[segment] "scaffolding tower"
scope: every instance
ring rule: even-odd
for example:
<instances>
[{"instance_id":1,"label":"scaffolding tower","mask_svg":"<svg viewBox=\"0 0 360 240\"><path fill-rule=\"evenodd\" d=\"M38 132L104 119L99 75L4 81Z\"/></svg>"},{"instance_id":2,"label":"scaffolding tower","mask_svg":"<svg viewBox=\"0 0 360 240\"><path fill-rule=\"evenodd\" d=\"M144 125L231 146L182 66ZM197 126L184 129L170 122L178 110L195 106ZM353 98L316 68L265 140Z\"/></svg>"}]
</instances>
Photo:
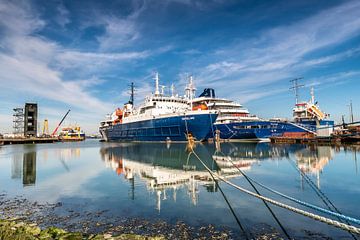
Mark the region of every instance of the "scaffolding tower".
<instances>
[{"instance_id":1,"label":"scaffolding tower","mask_svg":"<svg viewBox=\"0 0 360 240\"><path fill-rule=\"evenodd\" d=\"M24 134L24 109L22 108L14 108L13 111L14 111L13 116L13 131L14 135L19 135L23 136Z\"/></svg>"}]
</instances>

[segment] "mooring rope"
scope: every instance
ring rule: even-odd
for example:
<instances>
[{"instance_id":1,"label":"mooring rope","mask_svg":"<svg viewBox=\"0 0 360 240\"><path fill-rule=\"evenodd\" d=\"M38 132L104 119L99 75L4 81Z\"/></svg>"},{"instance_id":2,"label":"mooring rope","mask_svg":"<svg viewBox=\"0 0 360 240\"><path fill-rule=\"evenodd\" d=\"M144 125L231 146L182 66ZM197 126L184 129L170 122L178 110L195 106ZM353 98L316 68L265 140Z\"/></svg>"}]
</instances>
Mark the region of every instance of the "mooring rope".
<instances>
[{"instance_id":1,"label":"mooring rope","mask_svg":"<svg viewBox=\"0 0 360 240\"><path fill-rule=\"evenodd\" d=\"M360 228L353 226L331 219L312 213L300 209L295 207L290 206L272 199L255 193L241 187L227 180L221 176L217 174L213 173L216 177L231 186L247 194L266 201L272 204L277 206L291 211L296 213L313 219L322 222L353 233L360 234ZM209 171L211 171L204 163L197 154L193 151L193 153L205 168Z\"/></svg>"},{"instance_id":2,"label":"mooring rope","mask_svg":"<svg viewBox=\"0 0 360 240\"><path fill-rule=\"evenodd\" d=\"M321 189L317 187L317 186L306 174L302 172L294 162L290 159L288 159L288 160L292 166L296 169L309 185L315 192L320 198L328 208L331 212L333 207L337 214L342 215L343 215L340 211L325 194ZM349 217L344 215L346 217L344 218L337 216L340 222L342 218L345 222L346 223L349 225L350 225L349 221L354 222L345 218ZM356 240L357 240L357 237L355 236L350 232L351 236ZM360 222L360 221L356 219L356 220Z\"/></svg>"},{"instance_id":3,"label":"mooring rope","mask_svg":"<svg viewBox=\"0 0 360 240\"><path fill-rule=\"evenodd\" d=\"M321 212L337 217L341 218L341 219L349 221L360 225L360 220L352 217L347 216L343 214L331 211L312 204L300 200L287 195L280 192L264 185L263 183L258 182L250 177L246 174L239 168L235 165L233 161L228 158L227 159L245 178L267 190L273 193L304 206L308 207Z\"/></svg>"},{"instance_id":4,"label":"mooring rope","mask_svg":"<svg viewBox=\"0 0 360 240\"><path fill-rule=\"evenodd\" d=\"M341 213L338 209L330 200L325 194L325 193L321 191L311 179L298 168L292 160L288 159L288 160L291 164L305 179L308 183L309 185L317 194L324 202L328 207L331 211L331 206L332 206L337 213L341 214ZM329 204L331 205L330 207Z\"/></svg>"},{"instance_id":5,"label":"mooring rope","mask_svg":"<svg viewBox=\"0 0 360 240\"><path fill-rule=\"evenodd\" d=\"M212 178L216 185L219 189L230 210L235 219L237 223L244 235L247 240L249 239L249 238L245 230L235 212L227 198L219 184L217 180L214 176L212 171L211 170L207 168L207 170ZM195 153L196 152L192 151L188 154L188 159L193 152L195 156Z\"/></svg>"},{"instance_id":6,"label":"mooring rope","mask_svg":"<svg viewBox=\"0 0 360 240\"><path fill-rule=\"evenodd\" d=\"M280 221L270 207L266 201L262 200L264 204L267 208L275 220L282 230L285 235L288 239L291 239L290 235L288 234L286 230L283 226ZM228 160L232 163L233 166L238 169L240 173L244 176L247 181L253 188L257 194L261 195L259 191L257 189L252 182L250 177L249 177L239 168L228 158L227 159Z\"/></svg>"}]
</instances>

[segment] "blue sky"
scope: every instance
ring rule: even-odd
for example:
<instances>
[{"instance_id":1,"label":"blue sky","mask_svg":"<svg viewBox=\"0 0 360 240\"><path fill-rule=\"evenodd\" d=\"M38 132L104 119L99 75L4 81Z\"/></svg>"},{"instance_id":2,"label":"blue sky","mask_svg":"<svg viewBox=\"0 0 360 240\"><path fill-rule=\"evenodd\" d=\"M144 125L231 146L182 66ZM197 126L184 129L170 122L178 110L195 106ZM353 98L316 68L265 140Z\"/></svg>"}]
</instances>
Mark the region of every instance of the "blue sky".
<instances>
[{"instance_id":1,"label":"blue sky","mask_svg":"<svg viewBox=\"0 0 360 240\"><path fill-rule=\"evenodd\" d=\"M177 93L183 94L187 74L193 74L199 95L204 87L215 87L218 96L230 98L245 105L253 113L261 117L291 117L291 109L294 103L294 94L289 90L290 80L296 77L304 77L302 83L308 87L301 90L300 97L307 100L309 96L309 87L313 86L321 108L339 122L342 114L349 115L347 104L352 100L356 119L360 121L360 1L226 1L219 0L199 1L195 0L141 1L14 1L0 0L0 132L12 132L12 109L28 101L38 102L40 110L40 121L48 117L51 130L70 107L72 111L65 124L79 123L89 133L97 132L98 123L105 115L128 100L128 85L133 81L137 87L136 98L138 104L144 96L153 90L152 72L159 71L162 85L169 86L175 84Z\"/></svg>"}]
</instances>

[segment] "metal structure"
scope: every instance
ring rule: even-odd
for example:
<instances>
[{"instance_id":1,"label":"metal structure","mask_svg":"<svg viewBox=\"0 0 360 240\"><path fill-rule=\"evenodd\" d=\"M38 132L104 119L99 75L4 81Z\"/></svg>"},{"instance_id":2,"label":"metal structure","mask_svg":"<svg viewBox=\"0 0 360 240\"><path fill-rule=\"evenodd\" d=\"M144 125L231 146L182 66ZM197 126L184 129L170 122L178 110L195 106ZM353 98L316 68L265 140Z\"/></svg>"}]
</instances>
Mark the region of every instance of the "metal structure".
<instances>
[{"instance_id":1,"label":"metal structure","mask_svg":"<svg viewBox=\"0 0 360 240\"><path fill-rule=\"evenodd\" d=\"M306 86L302 84L298 84L298 80L300 80L304 78L303 77L297 78L296 78L292 80L289 81L293 83L293 87L290 88L290 90L294 90L295 91L296 103L297 105L299 98L299 88Z\"/></svg>"},{"instance_id":2,"label":"metal structure","mask_svg":"<svg viewBox=\"0 0 360 240\"><path fill-rule=\"evenodd\" d=\"M25 137L36 137L37 135L37 125L38 111L38 107L36 103L25 103L24 120L24 133Z\"/></svg>"},{"instance_id":3,"label":"metal structure","mask_svg":"<svg viewBox=\"0 0 360 240\"><path fill-rule=\"evenodd\" d=\"M15 135L19 135L23 136L24 134L24 109L22 108L14 108L13 111L14 111L13 116L13 132Z\"/></svg>"},{"instance_id":4,"label":"metal structure","mask_svg":"<svg viewBox=\"0 0 360 240\"><path fill-rule=\"evenodd\" d=\"M135 89L134 84L132 81L130 85L129 84L130 90L130 99L129 103L133 105L135 105L134 102L134 95Z\"/></svg>"},{"instance_id":5,"label":"metal structure","mask_svg":"<svg viewBox=\"0 0 360 240\"><path fill-rule=\"evenodd\" d=\"M349 119L350 123L353 123L354 121L353 108L352 104L352 100L350 100L350 104L348 105L349 107Z\"/></svg>"},{"instance_id":6,"label":"metal structure","mask_svg":"<svg viewBox=\"0 0 360 240\"><path fill-rule=\"evenodd\" d=\"M48 119L45 119L44 122L42 134L43 136L47 136L50 135L49 132L48 123Z\"/></svg>"}]
</instances>

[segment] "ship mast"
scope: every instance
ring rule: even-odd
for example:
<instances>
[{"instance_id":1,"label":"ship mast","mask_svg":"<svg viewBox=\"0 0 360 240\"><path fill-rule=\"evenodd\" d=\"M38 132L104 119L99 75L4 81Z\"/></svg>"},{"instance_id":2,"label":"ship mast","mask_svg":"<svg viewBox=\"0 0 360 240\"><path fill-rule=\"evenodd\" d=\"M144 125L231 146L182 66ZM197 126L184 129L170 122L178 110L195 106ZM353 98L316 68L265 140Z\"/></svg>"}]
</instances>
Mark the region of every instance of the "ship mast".
<instances>
[{"instance_id":1,"label":"ship mast","mask_svg":"<svg viewBox=\"0 0 360 240\"><path fill-rule=\"evenodd\" d=\"M195 95L196 88L195 87L193 83L193 77L191 74L189 77L189 82L185 89L186 98L190 101L190 106L192 110L192 101Z\"/></svg>"},{"instance_id":2,"label":"ship mast","mask_svg":"<svg viewBox=\"0 0 360 240\"><path fill-rule=\"evenodd\" d=\"M190 100L192 100L194 98L196 89L193 83L193 77L191 74L189 77L189 82L185 89L186 97L187 98Z\"/></svg>"},{"instance_id":3,"label":"ship mast","mask_svg":"<svg viewBox=\"0 0 360 240\"><path fill-rule=\"evenodd\" d=\"M174 97L174 93L175 89L174 84L171 84L171 97Z\"/></svg>"},{"instance_id":4,"label":"ship mast","mask_svg":"<svg viewBox=\"0 0 360 240\"><path fill-rule=\"evenodd\" d=\"M155 72L155 78L154 76L155 84L155 96L159 96L160 95L159 88L159 76L158 72Z\"/></svg>"},{"instance_id":5,"label":"ship mast","mask_svg":"<svg viewBox=\"0 0 360 240\"><path fill-rule=\"evenodd\" d=\"M298 80L300 80L304 78L303 77L297 78L296 78L289 81L293 83L293 87L290 88L290 90L294 90L295 92L296 104L298 104L299 96L299 88L304 87L304 85L302 84L298 84Z\"/></svg>"},{"instance_id":6,"label":"ship mast","mask_svg":"<svg viewBox=\"0 0 360 240\"><path fill-rule=\"evenodd\" d=\"M315 102L314 91L314 87L311 87L311 103L314 104Z\"/></svg>"},{"instance_id":7,"label":"ship mast","mask_svg":"<svg viewBox=\"0 0 360 240\"><path fill-rule=\"evenodd\" d=\"M134 84L135 83L131 82L130 87L130 99L129 103L133 105L134 105Z\"/></svg>"}]
</instances>

